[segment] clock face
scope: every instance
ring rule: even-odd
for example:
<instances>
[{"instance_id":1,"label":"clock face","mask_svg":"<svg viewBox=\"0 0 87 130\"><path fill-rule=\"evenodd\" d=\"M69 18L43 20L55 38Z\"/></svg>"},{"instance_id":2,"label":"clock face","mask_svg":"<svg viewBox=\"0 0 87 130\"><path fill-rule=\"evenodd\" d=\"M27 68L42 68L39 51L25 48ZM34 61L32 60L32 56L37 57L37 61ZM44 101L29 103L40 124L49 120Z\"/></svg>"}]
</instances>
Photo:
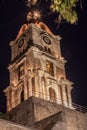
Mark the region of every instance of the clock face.
<instances>
[{"instance_id":1,"label":"clock face","mask_svg":"<svg viewBox=\"0 0 87 130\"><path fill-rule=\"evenodd\" d=\"M18 48L21 48L24 43L24 39L20 39L22 40L19 40L18 44Z\"/></svg>"},{"instance_id":2,"label":"clock face","mask_svg":"<svg viewBox=\"0 0 87 130\"><path fill-rule=\"evenodd\" d=\"M46 44L50 45L51 44L51 40L48 38L50 37L44 36L43 39Z\"/></svg>"}]
</instances>

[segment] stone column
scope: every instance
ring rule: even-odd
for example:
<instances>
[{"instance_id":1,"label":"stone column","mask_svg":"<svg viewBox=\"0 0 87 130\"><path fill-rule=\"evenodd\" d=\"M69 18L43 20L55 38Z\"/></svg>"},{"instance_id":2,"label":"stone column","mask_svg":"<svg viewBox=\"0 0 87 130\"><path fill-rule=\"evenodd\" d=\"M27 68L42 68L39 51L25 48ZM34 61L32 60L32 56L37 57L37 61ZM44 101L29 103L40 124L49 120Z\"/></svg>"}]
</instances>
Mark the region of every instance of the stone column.
<instances>
[{"instance_id":1,"label":"stone column","mask_svg":"<svg viewBox=\"0 0 87 130\"><path fill-rule=\"evenodd\" d=\"M9 97L9 95L7 95L7 110L8 112L11 108Z\"/></svg>"},{"instance_id":2,"label":"stone column","mask_svg":"<svg viewBox=\"0 0 87 130\"><path fill-rule=\"evenodd\" d=\"M42 94L43 99L45 99L45 80L43 78L42 80L43 76L41 79L41 82Z\"/></svg>"},{"instance_id":3,"label":"stone column","mask_svg":"<svg viewBox=\"0 0 87 130\"><path fill-rule=\"evenodd\" d=\"M38 73L38 91L39 89L38 93L40 98L42 98L42 90L41 83L41 79L42 73L41 75L41 70L39 70Z\"/></svg>"},{"instance_id":4,"label":"stone column","mask_svg":"<svg viewBox=\"0 0 87 130\"><path fill-rule=\"evenodd\" d=\"M10 91L12 92L11 95L11 105L13 109L15 106L15 101L14 97L15 99L14 95L14 93L15 95L14 90Z\"/></svg>"},{"instance_id":5,"label":"stone column","mask_svg":"<svg viewBox=\"0 0 87 130\"><path fill-rule=\"evenodd\" d=\"M61 104L61 99L62 99L61 95L61 91L60 88L61 90L60 86L61 87L58 83L58 94L57 98L58 96L57 103L60 104Z\"/></svg>"},{"instance_id":6,"label":"stone column","mask_svg":"<svg viewBox=\"0 0 87 130\"><path fill-rule=\"evenodd\" d=\"M39 80L39 76L37 72L35 75L35 96L38 97L39 97L39 82L38 84Z\"/></svg>"},{"instance_id":7,"label":"stone column","mask_svg":"<svg viewBox=\"0 0 87 130\"><path fill-rule=\"evenodd\" d=\"M66 107L67 106L66 95L65 88L65 84L63 84L62 87L63 99L63 103Z\"/></svg>"},{"instance_id":8,"label":"stone column","mask_svg":"<svg viewBox=\"0 0 87 130\"><path fill-rule=\"evenodd\" d=\"M71 92L71 88L70 87L72 86L69 86L68 93L69 102L69 106L72 107L72 103Z\"/></svg>"},{"instance_id":9,"label":"stone column","mask_svg":"<svg viewBox=\"0 0 87 130\"><path fill-rule=\"evenodd\" d=\"M18 86L18 95L17 104L20 104L21 103L20 99L21 99L20 95L22 90L22 87Z\"/></svg>"},{"instance_id":10,"label":"stone column","mask_svg":"<svg viewBox=\"0 0 87 130\"><path fill-rule=\"evenodd\" d=\"M33 96L32 95L32 82L31 81L32 77L30 76L29 75L28 81L29 87L29 91L28 89L29 93L29 97Z\"/></svg>"},{"instance_id":11,"label":"stone column","mask_svg":"<svg viewBox=\"0 0 87 130\"><path fill-rule=\"evenodd\" d=\"M25 76L24 81L24 99L25 101L28 97L28 93L27 95L28 92L27 87L27 81Z\"/></svg>"},{"instance_id":12,"label":"stone column","mask_svg":"<svg viewBox=\"0 0 87 130\"><path fill-rule=\"evenodd\" d=\"M46 81L46 98L49 102L50 99L49 94L49 88L51 87L51 83L50 82L47 78L48 77L45 77Z\"/></svg>"}]
</instances>

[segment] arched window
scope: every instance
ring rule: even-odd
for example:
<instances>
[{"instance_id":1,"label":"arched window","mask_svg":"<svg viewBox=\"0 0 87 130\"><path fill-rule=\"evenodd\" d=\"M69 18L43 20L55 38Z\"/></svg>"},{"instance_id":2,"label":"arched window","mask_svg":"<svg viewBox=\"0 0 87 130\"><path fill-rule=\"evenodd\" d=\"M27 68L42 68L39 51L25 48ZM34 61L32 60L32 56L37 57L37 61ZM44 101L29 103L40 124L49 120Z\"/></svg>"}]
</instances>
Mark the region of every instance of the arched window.
<instances>
[{"instance_id":1,"label":"arched window","mask_svg":"<svg viewBox=\"0 0 87 130\"><path fill-rule=\"evenodd\" d=\"M18 66L18 77L19 81L20 79L24 74L25 73L24 70L24 64L22 62L22 64Z\"/></svg>"},{"instance_id":2,"label":"arched window","mask_svg":"<svg viewBox=\"0 0 87 130\"><path fill-rule=\"evenodd\" d=\"M52 102L56 102L56 94L54 90L55 89L49 88L49 93L50 99Z\"/></svg>"},{"instance_id":3,"label":"arched window","mask_svg":"<svg viewBox=\"0 0 87 130\"><path fill-rule=\"evenodd\" d=\"M48 73L52 76L54 76L54 70L53 63L47 60L46 61L46 69L47 73Z\"/></svg>"},{"instance_id":4,"label":"arched window","mask_svg":"<svg viewBox=\"0 0 87 130\"><path fill-rule=\"evenodd\" d=\"M24 100L24 90L22 90L21 92L20 99L21 97L21 102L25 101Z\"/></svg>"},{"instance_id":5,"label":"arched window","mask_svg":"<svg viewBox=\"0 0 87 130\"><path fill-rule=\"evenodd\" d=\"M65 87L66 97L67 105L69 105L69 99L68 95L67 84Z\"/></svg>"}]
</instances>

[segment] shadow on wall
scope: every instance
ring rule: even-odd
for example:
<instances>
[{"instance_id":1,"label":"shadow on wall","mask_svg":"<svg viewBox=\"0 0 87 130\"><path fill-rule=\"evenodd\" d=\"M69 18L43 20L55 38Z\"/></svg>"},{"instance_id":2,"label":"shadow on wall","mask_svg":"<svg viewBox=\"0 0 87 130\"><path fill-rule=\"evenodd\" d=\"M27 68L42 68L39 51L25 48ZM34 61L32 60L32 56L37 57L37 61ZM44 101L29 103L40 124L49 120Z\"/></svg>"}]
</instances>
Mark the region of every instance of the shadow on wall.
<instances>
[{"instance_id":1,"label":"shadow on wall","mask_svg":"<svg viewBox=\"0 0 87 130\"><path fill-rule=\"evenodd\" d=\"M58 121L56 124L54 123L49 124L45 129L44 127L44 130L66 130L66 129L65 123ZM65 128L65 129L64 129L64 128Z\"/></svg>"}]
</instances>

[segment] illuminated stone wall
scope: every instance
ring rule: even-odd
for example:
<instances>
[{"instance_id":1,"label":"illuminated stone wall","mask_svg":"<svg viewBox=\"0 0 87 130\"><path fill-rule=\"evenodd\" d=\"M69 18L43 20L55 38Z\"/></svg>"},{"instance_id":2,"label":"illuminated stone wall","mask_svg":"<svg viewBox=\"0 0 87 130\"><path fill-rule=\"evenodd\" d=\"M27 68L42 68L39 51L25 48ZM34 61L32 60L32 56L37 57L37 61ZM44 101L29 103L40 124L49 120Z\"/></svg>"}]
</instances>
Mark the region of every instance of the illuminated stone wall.
<instances>
[{"instance_id":1,"label":"illuminated stone wall","mask_svg":"<svg viewBox=\"0 0 87 130\"><path fill-rule=\"evenodd\" d=\"M4 120L0 119L0 130L36 130L36 129L22 126L9 121Z\"/></svg>"},{"instance_id":2,"label":"illuminated stone wall","mask_svg":"<svg viewBox=\"0 0 87 130\"><path fill-rule=\"evenodd\" d=\"M67 130L86 130L87 128L87 113L83 113L78 111L73 111L69 109L65 109L66 116L66 120Z\"/></svg>"},{"instance_id":3,"label":"illuminated stone wall","mask_svg":"<svg viewBox=\"0 0 87 130\"><path fill-rule=\"evenodd\" d=\"M5 89L4 93L5 91L7 98L7 111L9 111L14 108L24 100L24 101L33 96L43 99L47 100L48 101L55 102L58 104L62 104L68 107L72 108L71 91L72 82L67 79L66 80L65 67L65 59L61 56L60 45L60 36L56 36L52 34L50 34L41 29L37 27L33 24L32 23L28 29L27 27L27 30L15 40L10 43L11 47L11 63L8 68L10 73L10 81L9 86ZM24 92L24 97L23 95ZM21 98L22 95L22 100Z\"/></svg>"},{"instance_id":4,"label":"illuminated stone wall","mask_svg":"<svg viewBox=\"0 0 87 130\"><path fill-rule=\"evenodd\" d=\"M6 93L7 99L7 111L9 115L9 120L26 126L32 126L32 125L36 128L37 124L38 126L38 130L59 130L57 129L66 130L86 130L87 128L87 118L86 114L79 112L75 111L72 105L71 92L72 87L71 87L73 83L67 79L65 70L65 66L66 60L61 56L60 41L61 39L59 35L56 36L48 31L46 30L49 30L47 26L43 23L41 23L41 26L36 26L36 24L32 23L26 28L26 26L23 32L23 28L25 25L22 26L20 32L19 30L19 34L15 40L10 42L11 50L11 62L8 68L10 75L10 79L9 86L3 91ZM65 114L61 117L62 116L58 113L63 113ZM17 130L16 127L15 130Z\"/></svg>"},{"instance_id":5,"label":"illuminated stone wall","mask_svg":"<svg viewBox=\"0 0 87 130\"><path fill-rule=\"evenodd\" d=\"M46 129L47 130L58 130L59 127L60 129L60 125L62 129L60 130L86 130L87 128L87 113L83 113L75 110L69 109L71 108L64 107L61 105L57 105L59 104L52 103L48 101L45 101L41 99L32 97L33 98L31 98L18 106L14 109L10 111L9 116L9 120L13 121L14 122L18 123L22 125L29 126L33 126L33 127L38 129L39 130L44 130L45 127ZM49 128L51 129L48 129Z\"/></svg>"}]
</instances>

